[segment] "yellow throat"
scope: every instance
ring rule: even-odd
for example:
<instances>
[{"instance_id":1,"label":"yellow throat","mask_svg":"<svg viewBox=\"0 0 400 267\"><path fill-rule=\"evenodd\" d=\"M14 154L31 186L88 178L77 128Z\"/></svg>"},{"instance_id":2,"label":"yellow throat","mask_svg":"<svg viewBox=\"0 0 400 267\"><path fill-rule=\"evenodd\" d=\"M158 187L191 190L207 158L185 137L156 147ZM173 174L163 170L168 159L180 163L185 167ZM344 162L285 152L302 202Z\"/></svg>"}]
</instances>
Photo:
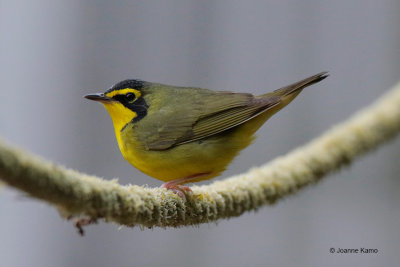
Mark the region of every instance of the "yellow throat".
<instances>
[{"instance_id":1,"label":"yellow throat","mask_svg":"<svg viewBox=\"0 0 400 267\"><path fill-rule=\"evenodd\" d=\"M127 108L119 102L104 102L102 103L109 113L112 119L114 127L116 138L121 152L124 154L123 143L121 136L121 130L130 122L136 117L137 117L137 113ZM141 95L140 91L129 88L111 92L106 95L107 97L111 98L117 94L121 94L134 93L138 99Z\"/></svg>"}]
</instances>

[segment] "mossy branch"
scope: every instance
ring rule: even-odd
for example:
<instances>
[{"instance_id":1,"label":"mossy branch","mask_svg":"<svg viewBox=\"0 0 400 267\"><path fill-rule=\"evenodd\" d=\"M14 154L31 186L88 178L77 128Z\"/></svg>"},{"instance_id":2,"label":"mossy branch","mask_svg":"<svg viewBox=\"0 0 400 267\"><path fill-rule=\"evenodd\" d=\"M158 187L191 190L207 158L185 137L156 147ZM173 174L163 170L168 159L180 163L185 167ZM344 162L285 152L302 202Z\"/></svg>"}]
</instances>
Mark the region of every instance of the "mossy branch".
<instances>
[{"instance_id":1,"label":"mossy branch","mask_svg":"<svg viewBox=\"0 0 400 267\"><path fill-rule=\"evenodd\" d=\"M108 181L65 168L8 145L0 141L0 178L8 184L26 192L35 197L56 205L64 214L76 216L86 215L92 218L101 218L126 226L142 225L148 227L158 226L162 227L192 225L240 215L246 211L255 210L266 204L271 204L309 184L314 183L324 176L350 163L357 157L374 149L400 132L400 83L393 89L371 106L359 112L347 121L338 125L310 143L261 167L255 168L246 173L204 186L192 186L193 194L186 202L173 193L160 188L148 188L134 185L122 186L115 181Z\"/></svg>"}]
</instances>

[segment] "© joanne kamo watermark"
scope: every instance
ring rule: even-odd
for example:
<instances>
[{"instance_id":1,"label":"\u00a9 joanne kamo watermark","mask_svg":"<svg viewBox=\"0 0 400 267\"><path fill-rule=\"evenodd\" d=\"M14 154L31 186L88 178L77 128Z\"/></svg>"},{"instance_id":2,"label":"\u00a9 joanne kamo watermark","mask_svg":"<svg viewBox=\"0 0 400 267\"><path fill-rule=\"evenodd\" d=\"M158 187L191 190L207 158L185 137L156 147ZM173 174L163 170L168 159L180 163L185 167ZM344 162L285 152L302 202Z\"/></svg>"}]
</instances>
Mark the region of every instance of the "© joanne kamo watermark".
<instances>
[{"instance_id":1,"label":"\u00a9 joanne kamo watermark","mask_svg":"<svg viewBox=\"0 0 400 267\"><path fill-rule=\"evenodd\" d=\"M329 249L329 252L332 254L378 254L379 252L379 250L375 248L362 248L364 247L358 248L333 248L333 247Z\"/></svg>"}]
</instances>

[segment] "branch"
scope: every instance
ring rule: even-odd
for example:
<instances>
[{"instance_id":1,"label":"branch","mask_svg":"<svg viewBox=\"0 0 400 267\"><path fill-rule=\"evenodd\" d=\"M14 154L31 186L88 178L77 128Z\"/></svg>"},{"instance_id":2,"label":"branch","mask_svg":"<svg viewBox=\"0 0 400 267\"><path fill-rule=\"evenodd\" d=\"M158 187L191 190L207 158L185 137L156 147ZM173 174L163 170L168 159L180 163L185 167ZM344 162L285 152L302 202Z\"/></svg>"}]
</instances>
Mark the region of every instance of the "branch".
<instances>
[{"instance_id":1,"label":"branch","mask_svg":"<svg viewBox=\"0 0 400 267\"><path fill-rule=\"evenodd\" d=\"M282 157L276 159L265 165L236 176L204 186L192 186L193 195L183 202L181 198L169 191L159 188L147 188L134 185L122 186L115 181L109 181L65 168L8 145L0 140L0 178L10 185L26 192L32 196L46 201L56 206L66 215L77 216L85 215L91 218L101 218L126 226L142 225L148 227L158 226L162 227L192 225L240 215L244 212L257 209L266 204L271 204L309 184L315 183L324 176L337 170L350 163L357 157L371 151L379 145L391 139L400 132L400 82L395 88L369 107L359 112L347 121L338 125L310 143Z\"/></svg>"}]
</instances>

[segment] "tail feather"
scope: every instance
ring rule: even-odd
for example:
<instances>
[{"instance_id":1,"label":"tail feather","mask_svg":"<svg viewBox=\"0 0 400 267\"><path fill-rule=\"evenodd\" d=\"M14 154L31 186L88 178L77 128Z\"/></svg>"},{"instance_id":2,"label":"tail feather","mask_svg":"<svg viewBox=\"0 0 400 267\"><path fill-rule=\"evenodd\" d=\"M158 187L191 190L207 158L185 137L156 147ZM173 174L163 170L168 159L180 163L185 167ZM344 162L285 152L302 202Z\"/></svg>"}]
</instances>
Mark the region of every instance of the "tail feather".
<instances>
[{"instance_id":1,"label":"tail feather","mask_svg":"<svg viewBox=\"0 0 400 267\"><path fill-rule=\"evenodd\" d=\"M315 75L290 85L279 89L269 93L255 97L253 103L258 106L263 106L255 112L251 117L246 119L241 127L246 129L246 134L252 134L268 120L272 116L281 109L291 102L301 91L304 88L320 81L328 77L328 72L322 72Z\"/></svg>"},{"instance_id":2,"label":"tail feather","mask_svg":"<svg viewBox=\"0 0 400 267\"><path fill-rule=\"evenodd\" d=\"M284 107L290 103L304 88L316 83L328 77L328 72L322 72L317 74L297 82L287 86L281 88L269 93L261 95L256 98L264 102L270 106L270 107L266 109L269 117L271 116Z\"/></svg>"},{"instance_id":3,"label":"tail feather","mask_svg":"<svg viewBox=\"0 0 400 267\"><path fill-rule=\"evenodd\" d=\"M269 94L271 94L281 96L286 96L298 91L300 91L306 87L319 82L329 76L328 72L322 72L317 74L297 82L287 86L281 88L276 90Z\"/></svg>"}]
</instances>

